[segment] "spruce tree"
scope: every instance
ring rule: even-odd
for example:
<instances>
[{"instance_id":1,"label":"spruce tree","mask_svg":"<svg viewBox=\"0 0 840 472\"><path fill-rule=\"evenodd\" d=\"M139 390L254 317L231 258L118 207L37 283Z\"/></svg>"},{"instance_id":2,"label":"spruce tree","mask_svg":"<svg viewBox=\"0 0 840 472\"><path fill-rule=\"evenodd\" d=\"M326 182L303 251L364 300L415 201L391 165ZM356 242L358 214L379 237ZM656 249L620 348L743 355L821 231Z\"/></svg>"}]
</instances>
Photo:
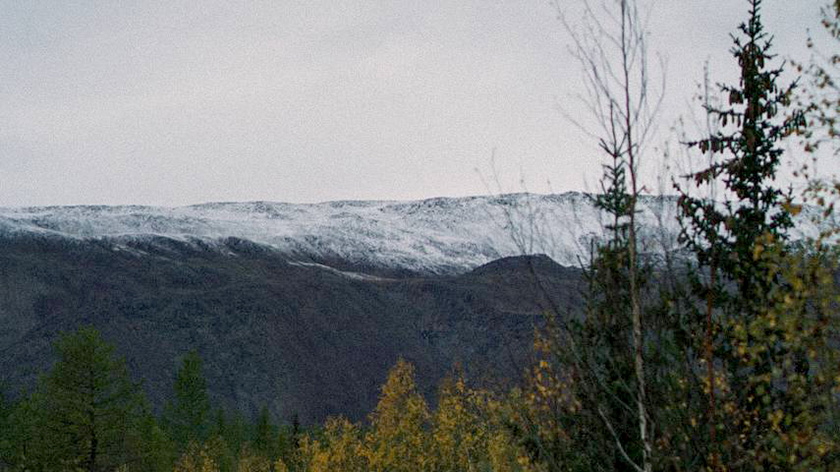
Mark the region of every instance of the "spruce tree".
<instances>
[{"instance_id":1,"label":"spruce tree","mask_svg":"<svg viewBox=\"0 0 840 472\"><path fill-rule=\"evenodd\" d=\"M768 432L775 426L769 419L780 411L795 414L789 391L773 379L778 371L776 363L790 354L790 347L781 341L781 333L772 313L775 298L787 286L778 262L786 259L788 234L792 226L791 195L775 185L783 154L780 142L802 124L801 113L789 110L796 84L780 85L783 66L773 67L772 39L765 30L761 18L762 0L749 0L749 20L740 25L731 51L740 69L740 82L718 86L728 104L720 107L706 105L706 112L721 125L720 130L687 145L717 157L705 168L687 177L698 187L720 184L724 201L696 198L683 187L679 201L682 229L681 240L696 256L700 270L693 277L695 292L706 309L698 325L706 325L705 340L694 342L698 352L704 352L705 376L700 382L709 401L702 421L710 426L705 460L713 471L741 456L750 456L749 465L740 470L774 470L767 451L777 446L767 445ZM763 257L772 252L774 257Z\"/></svg>"},{"instance_id":2,"label":"spruce tree","mask_svg":"<svg viewBox=\"0 0 840 472\"><path fill-rule=\"evenodd\" d=\"M197 351L193 350L183 357L181 366L176 375L174 387L174 398L165 404L163 419L164 426L178 445L179 451L183 451L189 442L196 441L200 443L207 439L210 424L210 404L207 389L207 385L203 372L203 365L202 360Z\"/></svg>"},{"instance_id":3,"label":"spruce tree","mask_svg":"<svg viewBox=\"0 0 840 472\"><path fill-rule=\"evenodd\" d=\"M114 347L102 340L96 328L84 327L74 333L62 335L54 345L59 359L41 382L35 403L45 414L43 443L35 446L49 448L52 464L45 464L47 468L68 468L88 471L113 470L119 466L138 459L136 452L127 449L137 421L141 416L142 397L138 385L130 380L124 361L114 355Z\"/></svg>"},{"instance_id":4,"label":"spruce tree","mask_svg":"<svg viewBox=\"0 0 840 472\"><path fill-rule=\"evenodd\" d=\"M258 416L254 431L253 444L256 451L265 457L272 459L276 457L277 441L277 434L275 425L271 421L270 414L267 407L263 405Z\"/></svg>"},{"instance_id":5,"label":"spruce tree","mask_svg":"<svg viewBox=\"0 0 840 472\"><path fill-rule=\"evenodd\" d=\"M3 470L10 465L13 455L13 447L12 445L14 440L11 429L12 421L12 413L14 409L14 405L9 402L6 398L5 390L0 383L0 470Z\"/></svg>"},{"instance_id":6,"label":"spruce tree","mask_svg":"<svg viewBox=\"0 0 840 472\"><path fill-rule=\"evenodd\" d=\"M634 347L631 336L632 324L630 270L630 214L634 211L626 181L627 164L619 154L613 154L611 163L603 166L603 175L601 181L601 194L596 197L595 204L609 220L605 228L608 236L594 248L591 261L585 272L587 284L585 317L577 328L573 323L571 335L576 336L581 365L579 393L593 408L587 421L573 420L578 438L597 436L604 446L595 449L591 461L603 463L613 470L625 470L628 461L614 445L620 443L631 460L642 464L642 447L636 425L636 413L632 400L635 394L634 377ZM645 277L638 277L643 271L637 260L637 283L641 286Z\"/></svg>"},{"instance_id":7,"label":"spruce tree","mask_svg":"<svg viewBox=\"0 0 840 472\"><path fill-rule=\"evenodd\" d=\"M720 92L729 99L726 107L710 107L706 110L722 124L721 130L700 140L687 143L705 153L709 150L724 157L706 168L689 176L699 187L721 181L725 193L723 202L713 202L691 196L682 189L679 201L683 227L681 239L696 255L701 266L707 267L716 266L724 278L737 286L737 296L720 298L730 302L736 311L753 311L748 306L768 292L766 269L755 255L756 246L762 240L785 242L793 222L786 206L791 194L783 191L774 184L784 153L779 143L802 124L801 113L788 113L796 83L783 86L779 83L783 67L770 67L775 57L771 54L772 39L765 31L760 14L762 0L750 0L749 20L739 26L740 36L733 36L734 46L731 51L740 68L740 82L736 85L720 84Z\"/></svg>"}]
</instances>

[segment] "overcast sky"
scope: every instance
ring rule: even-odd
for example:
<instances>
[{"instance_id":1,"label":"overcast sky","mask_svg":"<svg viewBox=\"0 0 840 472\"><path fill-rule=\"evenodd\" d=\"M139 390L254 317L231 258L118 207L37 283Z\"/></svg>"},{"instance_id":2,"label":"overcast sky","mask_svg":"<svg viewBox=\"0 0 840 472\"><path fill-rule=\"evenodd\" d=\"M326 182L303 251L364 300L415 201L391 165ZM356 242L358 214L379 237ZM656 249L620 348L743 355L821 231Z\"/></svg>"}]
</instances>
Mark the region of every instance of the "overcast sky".
<instances>
[{"instance_id":1,"label":"overcast sky","mask_svg":"<svg viewBox=\"0 0 840 472\"><path fill-rule=\"evenodd\" d=\"M573 99L582 76L567 51L568 40L548 0L235 1L74 1L0 0L0 206L63 204L133 204L178 205L212 201L263 200L305 202L345 199L404 199L481 194L499 190L492 177L491 155L503 191L526 189L539 192L592 189L600 171L595 143L567 123L558 107L581 114ZM658 0L651 15L651 47L668 57L668 93L661 127L665 132L680 113L686 113L707 58L714 77L733 77L729 34L746 15L746 0ZM825 0L767 0L764 18L780 56L806 58L807 28L820 35L819 8Z\"/></svg>"}]
</instances>

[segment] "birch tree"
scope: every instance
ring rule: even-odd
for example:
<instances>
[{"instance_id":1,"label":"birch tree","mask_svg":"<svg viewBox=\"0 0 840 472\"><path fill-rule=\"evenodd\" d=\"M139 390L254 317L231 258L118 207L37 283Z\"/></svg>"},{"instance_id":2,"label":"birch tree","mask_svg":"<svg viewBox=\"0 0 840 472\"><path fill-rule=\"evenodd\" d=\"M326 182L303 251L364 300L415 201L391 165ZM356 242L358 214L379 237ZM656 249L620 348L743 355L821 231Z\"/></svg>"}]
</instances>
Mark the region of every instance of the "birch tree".
<instances>
[{"instance_id":1,"label":"birch tree","mask_svg":"<svg viewBox=\"0 0 840 472\"><path fill-rule=\"evenodd\" d=\"M601 246L610 250L610 255L626 275L634 383L631 394L633 398L619 403L633 410L641 453L639 458L630 457L626 441L614 427L615 420L606 413L601 405L589 405L597 409L627 464L633 469L646 472L652 470L653 443L648 401L645 361L645 332L642 295L643 278L637 211L639 198L645 191L640 174L640 169L648 144L655 130L657 112L664 92L664 62L660 61L657 68L652 67L649 58L646 15L635 0L579 0L583 12L581 18L572 18L567 7L559 2L555 3L562 24L572 40L571 52L577 60L583 74L585 90L578 98L590 115L582 120L566 110L567 118L596 141L602 153L608 159L602 181L602 194L594 203L610 216L609 239ZM604 388L602 380L595 378L595 388ZM653 84L651 77L660 80ZM591 366L581 365L586 369L591 370Z\"/></svg>"}]
</instances>

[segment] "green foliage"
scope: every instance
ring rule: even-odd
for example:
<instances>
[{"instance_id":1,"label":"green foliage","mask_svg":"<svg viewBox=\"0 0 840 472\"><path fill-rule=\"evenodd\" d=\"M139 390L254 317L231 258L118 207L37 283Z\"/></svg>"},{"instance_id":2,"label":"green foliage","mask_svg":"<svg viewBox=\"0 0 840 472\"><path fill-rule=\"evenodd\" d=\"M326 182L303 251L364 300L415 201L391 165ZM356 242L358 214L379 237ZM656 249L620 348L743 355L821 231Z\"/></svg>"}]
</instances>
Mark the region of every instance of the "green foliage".
<instances>
[{"instance_id":1,"label":"green foliage","mask_svg":"<svg viewBox=\"0 0 840 472\"><path fill-rule=\"evenodd\" d=\"M628 224L633 202L628 192L626 181L627 165L626 161L621 157L620 153L611 153L612 162L602 167L603 173L600 183L601 187L601 193L594 197L595 206L607 214L612 221L606 228L610 233L604 247L611 249L626 248L628 241Z\"/></svg>"},{"instance_id":2,"label":"green foliage","mask_svg":"<svg viewBox=\"0 0 840 472\"><path fill-rule=\"evenodd\" d=\"M13 445L15 441L12 426L12 413L14 410L14 406L6 397L6 393L0 383L0 470L11 464L13 453Z\"/></svg>"},{"instance_id":3,"label":"green foliage","mask_svg":"<svg viewBox=\"0 0 840 472\"><path fill-rule=\"evenodd\" d=\"M599 302L599 310L588 310L584 319L571 321L562 329L550 322L547 328L538 333L535 342L537 358L529 373L516 435L528 452L530 462L547 471L591 471L634 470L631 464L641 457L641 449L632 401L634 397L632 344L629 333L629 310L626 305L618 309Z\"/></svg>"},{"instance_id":4,"label":"green foliage","mask_svg":"<svg viewBox=\"0 0 840 472\"><path fill-rule=\"evenodd\" d=\"M41 471L46 469L48 464L52 464L51 450L48 446L47 430L44 426L46 422L46 410L40 407L44 404L41 392L35 392L31 395L17 402L8 417L8 430L3 437L9 442L4 449L4 462L14 469Z\"/></svg>"},{"instance_id":5,"label":"green foliage","mask_svg":"<svg viewBox=\"0 0 840 472\"><path fill-rule=\"evenodd\" d=\"M93 327L83 327L75 333L62 336L55 345L58 356L58 360L42 383L44 407L47 413L47 420L45 425L56 462L68 467L80 467L87 471L108 470L136 459L136 451L127 451L126 444L135 429L136 421L140 418L142 399L139 386L130 380L124 361L113 356L113 347L105 342Z\"/></svg>"},{"instance_id":6,"label":"green foliage","mask_svg":"<svg viewBox=\"0 0 840 472\"><path fill-rule=\"evenodd\" d=\"M590 263L584 272L587 283L585 314L582 319L567 319L563 326L548 325L561 331L549 335L548 343L542 345L547 361L562 371L558 372L545 371L546 376L557 375L556 384L573 391L578 401L587 406L586 412L578 408L555 410L572 415L561 419L571 442L595 441L600 447L564 451L555 462L570 463L572 455L579 455L572 460L579 464L581 470L621 470L629 466L628 459L640 464L642 447L638 432L634 427L637 421L633 398L638 390L635 379L630 282L630 243L628 229L631 208L625 182L625 164L619 161L605 167L602 182L603 194L597 197L596 204L612 222L606 227L607 237L594 248ZM649 275L646 265L638 260L635 269L639 290L643 290ZM616 447L621 443L628 458Z\"/></svg>"},{"instance_id":7,"label":"green foliage","mask_svg":"<svg viewBox=\"0 0 840 472\"><path fill-rule=\"evenodd\" d=\"M300 424L297 414L293 415L291 424L284 424L279 426L276 438L276 464L282 463L282 466L291 471L304 470L304 464L307 460L300 456L302 447L301 441L304 436L304 432Z\"/></svg>"},{"instance_id":8,"label":"green foliage","mask_svg":"<svg viewBox=\"0 0 840 472\"><path fill-rule=\"evenodd\" d=\"M248 439L248 433L250 426L241 412L237 410L234 413L225 430L221 434L222 437L234 453L238 453L247 443Z\"/></svg>"},{"instance_id":9,"label":"green foliage","mask_svg":"<svg viewBox=\"0 0 840 472\"><path fill-rule=\"evenodd\" d=\"M771 53L772 40L765 31L760 16L761 0L750 0L749 21L739 25L741 36L735 36L732 53L741 70L739 85L721 85L721 93L728 98L729 106L724 108L709 107L706 111L721 123L723 129L701 140L689 144L705 153L710 151L724 157L691 176L698 186L722 182L725 192L722 208L718 203L692 197L683 192L679 201L684 229L680 238L696 255L701 266L716 266L723 276L737 285L737 296L724 297L722 292L718 301L728 300L734 310L750 313L749 306L761 301L773 282L766 279L767 269L752 256L757 239L769 235L779 241L787 241L787 232L792 226L791 216L785 205L790 196L774 186L783 151L779 143L802 124L801 113L786 113L790 106L795 84L783 86L777 83L784 69L769 67L774 57Z\"/></svg>"},{"instance_id":10,"label":"green foliage","mask_svg":"<svg viewBox=\"0 0 840 472\"><path fill-rule=\"evenodd\" d=\"M181 366L176 375L174 386L174 399L166 403L163 418L163 424L181 450L192 441L200 443L207 439L210 427L210 405L205 378L203 372L203 363L197 351L193 350L184 356Z\"/></svg>"},{"instance_id":11,"label":"green foliage","mask_svg":"<svg viewBox=\"0 0 840 472\"><path fill-rule=\"evenodd\" d=\"M267 407L264 405L260 412L255 426L252 443L255 451L265 457L273 459L277 456L278 443L277 438L277 431L275 426L271 421L270 415Z\"/></svg>"},{"instance_id":12,"label":"green foliage","mask_svg":"<svg viewBox=\"0 0 840 472\"><path fill-rule=\"evenodd\" d=\"M708 435L672 426L668 437L692 452L692 458L711 470L831 470L838 465L830 460L836 441L822 432L830 422L827 413L837 406L831 392L836 350L831 348L829 326L837 324L832 261L820 243L797 253L787 243L793 213L800 208L789 203L792 197L773 186L783 153L780 142L804 124L801 112L789 110L795 85L779 86L782 68L772 68L771 41L761 22L761 0L751 0L749 20L740 26L741 36L734 38L733 54L742 71L739 85L723 85L720 90L730 101L727 108L706 108L725 130L689 145L722 157L707 168L690 176L698 186L722 184L727 199L723 204L682 194L680 201L684 226L681 238L707 272L693 277L698 304L705 304L705 333L685 340L684 352L705 352L702 360L686 357L699 368L692 373L689 369L681 380L690 425L709 425ZM704 325L699 316L690 323L697 327ZM687 469L690 462L683 460L680 464Z\"/></svg>"},{"instance_id":13,"label":"green foliage","mask_svg":"<svg viewBox=\"0 0 840 472\"><path fill-rule=\"evenodd\" d=\"M768 237L763 241L758 241L756 255L770 268L766 277L780 277L785 283L774 285L768 295L768 304L754 317L744 321L736 319L728 320L723 329L733 349L731 354L738 359L735 370L721 372L718 381L721 386L722 416L716 419L722 430L721 449L724 458L749 457L753 463L739 468L752 471L757 466L769 470L836 470L840 465L837 455L840 432L830 426L830 416L840 406L834 392L840 368L837 348L828 339L838 339L837 290L832 274L837 270L836 258L825 253L791 252ZM730 391L734 385L740 386L741 392ZM744 381L734 382L738 377L744 377Z\"/></svg>"},{"instance_id":14,"label":"green foliage","mask_svg":"<svg viewBox=\"0 0 840 472\"><path fill-rule=\"evenodd\" d=\"M552 312L546 329L539 335L535 345L540 361L533 367L527 387L529 413L523 417L527 423L518 430L530 453L530 460L552 470L621 470L646 462L641 429L648 430L639 420L642 396L650 395L649 388L640 388L640 378L646 378L646 338L635 333L648 323L644 298L650 276L649 266L638 256L638 239L635 226L635 203L639 194L631 161L638 150L631 146L632 129L613 127L609 137L598 142L611 161L602 166L601 193L594 197L594 204L607 219L604 235L593 243L589 265L584 270L586 283L584 315L580 318ZM633 3L616 1L614 14L630 22L635 18ZM604 102L610 102L610 113L616 113L614 98L605 92Z\"/></svg>"},{"instance_id":15,"label":"green foliage","mask_svg":"<svg viewBox=\"0 0 840 472\"><path fill-rule=\"evenodd\" d=\"M143 399L139 386L131 381L123 360L115 357L112 346L106 343L93 327L84 327L73 333L62 335L54 346L58 359L49 372L41 378L37 390L28 398L19 403L9 417L10 428L14 431L8 459L15 467L33 470L112 470L122 465L147 459L150 451L141 434L145 417L143 413Z\"/></svg>"},{"instance_id":16,"label":"green foliage","mask_svg":"<svg viewBox=\"0 0 840 472\"><path fill-rule=\"evenodd\" d=\"M134 447L142 452L139 458L131 464L131 469L153 472L168 472L172 470L172 465L176 456L175 444L158 423L157 419L146 407L135 425L136 431L133 435Z\"/></svg>"}]
</instances>

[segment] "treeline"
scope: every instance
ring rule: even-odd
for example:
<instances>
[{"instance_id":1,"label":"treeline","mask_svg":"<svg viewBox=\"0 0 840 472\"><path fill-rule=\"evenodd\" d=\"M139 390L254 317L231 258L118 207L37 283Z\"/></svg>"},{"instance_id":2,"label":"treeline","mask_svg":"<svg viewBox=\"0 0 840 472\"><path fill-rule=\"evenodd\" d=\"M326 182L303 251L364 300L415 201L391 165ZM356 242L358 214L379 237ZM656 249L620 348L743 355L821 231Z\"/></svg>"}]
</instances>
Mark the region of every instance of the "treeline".
<instances>
[{"instance_id":1,"label":"treeline","mask_svg":"<svg viewBox=\"0 0 840 472\"><path fill-rule=\"evenodd\" d=\"M431 410L415 385L413 365L401 360L391 369L368 425L354 424L343 418L328 419L325 424L304 430L296 423L276 426L265 407L252 423L239 414L228 415L221 409L211 408L200 357L193 350L183 358L170 399L159 417L152 413L139 383L131 382L123 359L114 356L114 347L103 340L95 328L85 327L64 335L55 343L57 363L41 377L34 392L12 403L4 401L0 406L0 470L21 471L118 471L235 472L374 470L405 471L430 470L518 470L529 461L526 450L518 446L518 436L507 426L517 421L526 405L521 391L500 398L488 391L469 389L462 375L453 372L440 386L437 409Z\"/></svg>"}]
</instances>

